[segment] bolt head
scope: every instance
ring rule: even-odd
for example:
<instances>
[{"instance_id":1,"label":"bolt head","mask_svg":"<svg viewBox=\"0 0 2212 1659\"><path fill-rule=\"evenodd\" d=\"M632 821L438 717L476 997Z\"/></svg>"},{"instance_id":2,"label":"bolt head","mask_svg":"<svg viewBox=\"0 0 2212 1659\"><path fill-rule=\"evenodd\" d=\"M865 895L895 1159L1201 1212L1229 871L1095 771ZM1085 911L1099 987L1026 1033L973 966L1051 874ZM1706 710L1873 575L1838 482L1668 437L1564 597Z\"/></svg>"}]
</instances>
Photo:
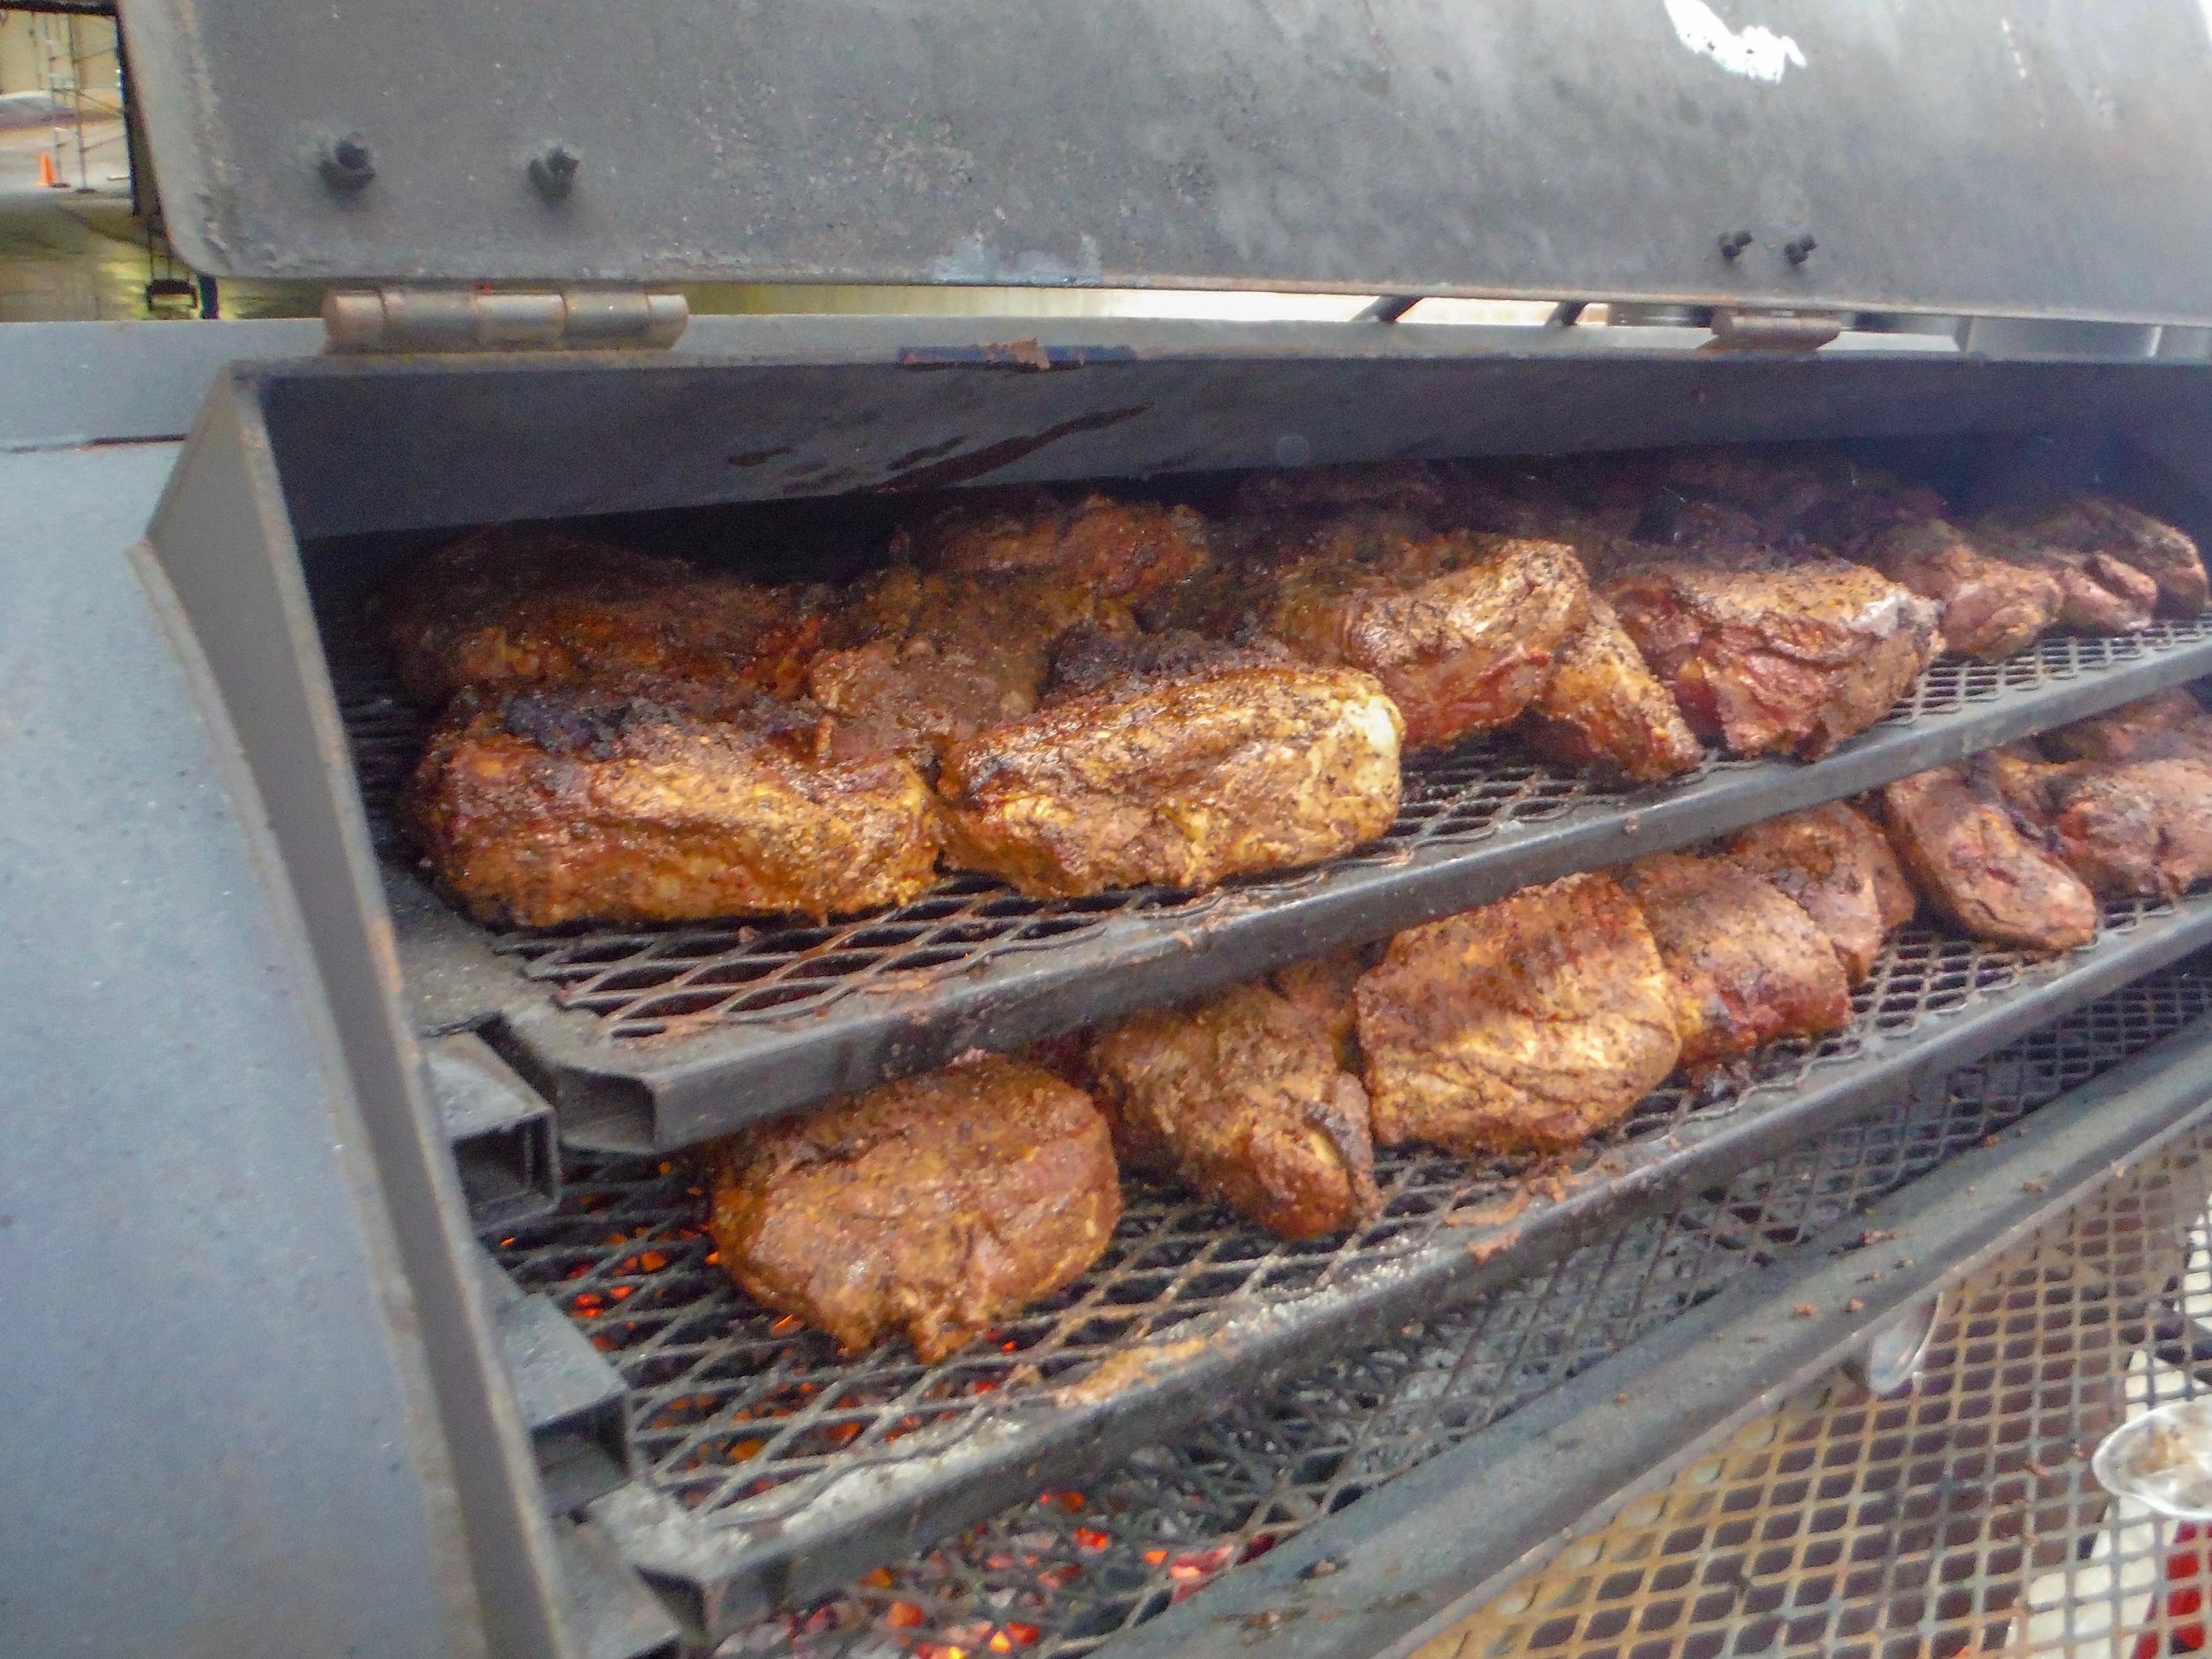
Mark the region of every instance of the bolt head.
<instances>
[{"instance_id":1,"label":"bolt head","mask_svg":"<svg viewBox=\"0 0 2212 1659\"><path fill-rule=\"evenodd\" d=\"M360 188L375 177L374 158L365 141L357 132L326 141L318 165L321 176L334 189L352 190Z\"/></svg>"},{"instance_id":2,"label":"bolt head","mask_svg":"<svg viewBox=\"0 0 2212 1659\"><path fill-rule=\"evenodd\" d=\"M557 201L572 193L580 164L580 157L565 145L556 143L548 147L532 158L528 165L528 176L534 188L548 201Z\"/></svg>"},{"instance_id":3,"label":"bolt head","mask_svg":"<svg viewBox=\"0 0 2212 1659\"><path fill-rule=\"evenodd\" d=\"M1717 240L1719 249L1724 257L1732 260L1738 257L1755 240L1750 233L1744 230L1735 230L1722 234Z\"/></svg>"},{"instance_id":4,"label":"bolt head","mask_svg":"<svg viewBox=\"0 0 2212 1659\"><path fill-rule=\"evenodd\" d=\"M1783 252L1792 265L1803 265L1819 245L1810 234L1795 237L1786 244Z\"/></svg>"}]
</instances>

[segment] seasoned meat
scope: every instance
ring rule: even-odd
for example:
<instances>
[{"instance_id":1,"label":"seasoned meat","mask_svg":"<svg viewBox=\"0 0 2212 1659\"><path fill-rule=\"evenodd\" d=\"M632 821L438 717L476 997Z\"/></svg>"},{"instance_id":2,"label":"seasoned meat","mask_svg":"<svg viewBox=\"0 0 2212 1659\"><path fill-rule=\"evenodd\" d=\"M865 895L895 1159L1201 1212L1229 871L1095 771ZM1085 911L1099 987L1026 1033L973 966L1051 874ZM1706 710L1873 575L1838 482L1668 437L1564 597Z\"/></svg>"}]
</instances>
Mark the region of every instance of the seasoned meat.
<instances>
[{"instance_id":1,"label":"seasoned meat","mask_svg":"<svg viewBox=\"0 0 2212 1659\"><path fill-rule=\"evenodd\" d=\"M2170 615L2193 617L2203 611L2208 600L2208 576L2196 543L2182 531L2120 502L2093 495L2078 495L2034 510L1993 514L1984 522L2027 545L2055 554L2115 560L2151 580L2157 591L2157 609Z\"/></svg>"},{"instance_id":2,"label":"seasoned meat","mask_svg":"<svg viewBox=\"0 0 2212 1659\"><path fill-rule=\"evenodd\" d=\"M1827 936L1805 909L1753 871L1730 858L1664 854L1642 859L1626 868L1622 880L1645 917L1672 986L1683 1067L1694 1078L1782 1037L1815 1037L1844 1028L1851 1017L1849 988L1842 964Z\"/></svg>"},{"instance_id":3,"label":"seasoned meat","mask_svg":"<svg viewBox=\"0 0 2212 1659\"><path fill-rule=\"evenodd\" d=\"M2059 584L2061 601L2057 626L2078 633L2113 634L2139 631L2149 626L2158 604L2159 591L2156 580L2121 560L2101 551L2083 552L2039 541L2032 530L1999 515L1987 515L1969 527L1972 544L1985 554L2023 568L2048 574Z\"/></svg>"},{"instance_id":4,"label":"seasoned meat","mask_svg":"<svg viewBox=\"0 0 2212 1659\"><path fill-rule=\"evenodd\" d=\"M1399 806L1401 718L1373 678L1350 670L1237 664L1118 680L956 743L946 751L939 785L949 824L949 858L960 867L989 872L1033 896L1071 896L1147 884L1202 888L1233 875L1317 862L1383 833Z\"/></svg>"},{"instance_id":5,"label":"seasoned meat","mask_svg":"<svg viewBox=\"0 0 2212 1659\"><path fill-rule=\"evenodd\" d=\"M1003 576L924 573L901 565L862 581L833 625L836 649L821 651L809 666L808 692L818 703L865 730L879 745L927 765L949 745L1036 710L1055 643L1069 627L1105 614L1117 626L1132 626L1083 584L1054 572Z\"/></svg>"},{"instance_id":6,"label":"seasoned meat","mask_svg":"<svg viewBox=\"0 0 2212 1659\"><path fill-rule=\"evenodd\" d=\"M1532 751L1565 766L1608 771L1637 783L1654 783L1693 769L1703 759L1703 751L1670 694L1659 682L1606 602L1594 595L1586 624L1562 644L1550 680L1523 717L1519 734Z\"/></svg>"},{"instance_id":7,"label":"seasoned meat","mask_svg":"<svg viewBox=\"0 0 2212 1659\"><path fill-rule=\"evenodd\" d=\"M1732 861L1765 879L1804 909L1828 939L1851 984L1866 979L1887 936L1914 916L1917 900L1880 827L1850 805L1838 802L1766 820L1736 835L1727 849Z\"/></svg>"},{"instance_id":8,"label":"seasoned meat","mask_svg":"<svg viewBox=\"0 0 2212 1659\"><path fill-rule=\"evenodd\" d=\"M2212 874L2212 763L2197 759L2158 759L2119 764L2091 763L2070 768L2052 795L2051 823L2059 853L2070 869L2100 897L2176 898Z\"/></svg>"},{"instance_id":9,"label":"seasoned meat","mask_svg":"<svg viewBox=\"0 0 2212 1659\"><path fill-rule=\"evenodd\" d=\"M1549 678L1555 650L1587 616L1588 582L1571 551L1561 544L1455 533L1394 545L1372 563L1322 552L1292 558L1272 572L1271 594L1261 629L1310 664L1358 668L1374 675L1403 714L1409 749L1446 746L1512 721L1538 694Z\"/></svg>"},{"instance_id":10,"label":"seasoned meat","mask_svg":"<svg viewBox=\"0 0 2212 1659\"><path fill-rule=\"evenodd\" d=\"M1695 731L1721 738L1732 751L1750 756L1778 749L1815 759L1881 718L1912 684L1939 647L1936 605L1866 568L1835 560L1812 559L1781 571L1734 572L1674 560L1636 569L1608 584L1602 594Z\"/></svg>"},{"instance_id":11,"label":"seasoned meat","mask_svg":"<svg viewBox=\"0 0 2212 1659\"><path fill-rule=\"evenodd\" d=\"M1323 1029L1344 1068L1358 1072L1362 1068L1357 1042L1357 1014L1354 989L1368 967L1367 952L1358 949L1345 949L1277 968L1268 978L1269 987Z\"/></svg>"},{"instance_id":12,"label":"seasoned meat","mask_svg":"<svg viewBox=\"0 0 2212 1659\"><path fill-rule=\"evenodd\" d=\"M2124 761L2172 758L2212 760L2212 718L2189 690L2177 686L2110 711L2043 734L2041 746L2055 757L2070 760Z\"/></svg>"},{"instance_id":13,"label":"seasoned meat","mask_svg":"<svg viewBox=\"0 0 2212 1659\"><path fill-rule=\"evenodd\" d=\"M600 679L680 679L717 682L738 679L782 695L795 691L824 625L826 597L819 588L765 586L562 532L513 526L483 531L444 548L409 568L372 599L370 618L393 655L400 680L412 697L434 708L467 685L517 689Z\"/></svg>"},{"instance_id":14,"label":"seasoned meat","mask_svg":"<svg viewBox=\"0 0 2212 1659\"><path fill-rule=\"evenodd\" d=\"M2087 943L2095 934L2098 911L2093 893L2043 846L2041 836L2021 824L1987 770L1946 765L1890 784L1881 792L1886 828L1902 864L1924 901L1970 933L2001 943L2055 952Z\"/></svg>"},{"instance_id":15,"label":"seasoned meat","mask_svg":"<svg viewBox=\"0 0 2212 1659\"><path fill-rule=\"evenodd\" d=\"M1122 1127L1119 1141L1133 1163L1171 1171L1254 1223L1284 1238L1310 1240L1371 1219L1379 1208L1366 1096L1358 1081L1340 1066L1330 1036L1285 999L1262 986L1247 984L1183 1009L1143 1013L1099 1034L1089 1053L1102 1104Z\"/></svg>"},{"instance_id":16,"label":"seasoned meat","mask_svg":"<svg viewBox=\"0 0 2212 1659\"><path fill-rule=\"evenodd\" d=\"M1725 445L1681 449L1664 457L1660 492L1677 492L1690 501L1701 497L1725 503L1754 518L1769 543L1784 541L1810 516L1850 486L1851 464L1830 451L1800 446L1756 447Z\"/></svg>"},{"instance_id":17,"label":"seasoned meat","mask_svg":"<svg viewBox=\"0 0 2212 1659\"><path fill-rule=\"evenodd\" d=\"M767 1308L795 1316L856 1351L902 1329L924 1363L933 1363L1077 1277L1102 1254L1120 1214L1120 1190L1106 1123L1086 1094L1036 1066L995 1056L881 1087L828 1107L775 1120L725 1142L715 1175L710 1226L722 1264L739 1286Z\"/></svg>"},{"instance_id":18,"label":"seasoned meat","mask_svg":"<svg viewBox=\"0 0 2212 1659\"><path fill-rule=\"evenodd\" d=\"M1184 676L1231 667L1286 666L1292 662L1288 653L1277 642L1262 640L1240 646L1180 628L1147 634L1086 621L1062 634L1052 651L1048 680L1047 703L1101 690L1119 682Z\"/></svg>"},{"instance_id":19,"label":"seasoned meat","mask_svg":"<svg viewBox=\"0 0 2212 1659\"><path fill-rule=\"evenodd\" d=\"M1356 988L1359 1033L1376 1141L1386 1146L1417 1141L1460 1153L1549 1152L1569 1148L1622 1118L1674 1069L1679 1048L1668 975L1642 915L1614 879L1586 873L1518 893L1485 907L1400 933Z\"/></svg>"},{"instance_id":20,"label":"seasoned meat","mask_svg":"<svg viewBox=\"0 0 2212 1659\"><path fill-rule=\"evenodd\" d=\"M847 751L849 736L831 719L743 689L663 682L634 686L573 686L509 695L472 690L455 699L406 788L403 816L425 854L478 918L541 927L577 920L660 920L775 912L825 917L909 902L933 885L941 831L926 781L902 758Z\"/></svg>"},{"instance_id":21,"label":"seasoned meat","mask_svg":"<svg viewBox=\"0 0 2212 1659\"><path fill-rule=\"evenodd\" d=\"M1118 501L1094 493L1070 505L1042 490L972 505L958 505L894 537L894 554L927 572L989 577L1050 575L1111 600L1133 601L1164 585L1189 579L1210 559L1205 523L1191 508Z\"/></svg>"},{"instance_id":22,"label":"seasoned meat","mask_svg":"<svg viewBox=\"0 0 2212 1659\"><path fill-rule=\"evenodd\" d=\"M1996 660L2027 647L2057 621L2063 605L2060 579L2047 572L2007 562L1978 550L1962 532L1939 518L1898 523L1863 543L1855 557L1899 583L1941 605L1941 631L1947 650L1985 660Z\"/></svg>"}]
</instances>

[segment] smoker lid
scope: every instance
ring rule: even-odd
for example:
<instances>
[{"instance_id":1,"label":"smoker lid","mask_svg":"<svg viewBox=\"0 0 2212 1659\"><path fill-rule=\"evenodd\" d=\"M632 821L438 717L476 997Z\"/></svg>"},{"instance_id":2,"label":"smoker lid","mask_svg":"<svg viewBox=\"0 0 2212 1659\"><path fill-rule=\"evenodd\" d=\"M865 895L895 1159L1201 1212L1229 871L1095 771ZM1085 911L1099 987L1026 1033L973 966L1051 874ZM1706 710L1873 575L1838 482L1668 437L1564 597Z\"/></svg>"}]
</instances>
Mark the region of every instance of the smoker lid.
<instances>
[{"instance_id":1,"label":"smoker lid","mask_svg":"<svg viewBox=\"0 0 2212 1659\"><path fill-rule=\"evenodd\" d=\"M2212 323L2212 0L333 0L277 22L262 0L121 0L127 40L173 240L202 269L237 276L636 282L703 280L1241 287L1811 305Z\"/></svg>"}]
</instances>

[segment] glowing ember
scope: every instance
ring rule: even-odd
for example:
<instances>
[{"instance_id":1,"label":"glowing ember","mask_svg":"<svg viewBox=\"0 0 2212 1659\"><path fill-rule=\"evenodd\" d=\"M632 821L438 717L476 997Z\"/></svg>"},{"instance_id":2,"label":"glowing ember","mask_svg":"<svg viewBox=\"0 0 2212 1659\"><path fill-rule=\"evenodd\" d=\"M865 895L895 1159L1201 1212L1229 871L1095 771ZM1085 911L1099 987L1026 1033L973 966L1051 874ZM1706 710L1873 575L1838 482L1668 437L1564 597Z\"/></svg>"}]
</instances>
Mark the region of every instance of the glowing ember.
<instances>
[{"instance_id":1,"label":"glowing ember","mask_svg":"<svg viewBox=\"0 0 2212 1659\"><path fill-rule=\"evenodd\" d=\"M921 1624L925 1618L924 1611L919 1606L905 1601L894 1601L884 1613L884 1622L894 1628L912 1628Z\"/></svg>"},{"instance_id":2,"label":"glowing ember","mask_svg":"<svg viewBox=\"0 0 2212 1659\"><path fill-rule=\"evenodd\" d=\"M861 1574L859 1582L867 1587L888 1590L894 1582L890 1569L879 1567Z\"/></svg>"},{"instance_id":3,"label":"glowing ember","mask_svg":"<svg viewBox=\"0 0 2212 1659\"><path fill-rule=\"evenodd\" d=\"M1090 1527L1076 1527L1073 1532L1073 1537L1077 1544L1083 1548L1094 1550L1102 1550L1110 1547L1112 1540L1110 1533Z\"/></svg>"}]
</instances>

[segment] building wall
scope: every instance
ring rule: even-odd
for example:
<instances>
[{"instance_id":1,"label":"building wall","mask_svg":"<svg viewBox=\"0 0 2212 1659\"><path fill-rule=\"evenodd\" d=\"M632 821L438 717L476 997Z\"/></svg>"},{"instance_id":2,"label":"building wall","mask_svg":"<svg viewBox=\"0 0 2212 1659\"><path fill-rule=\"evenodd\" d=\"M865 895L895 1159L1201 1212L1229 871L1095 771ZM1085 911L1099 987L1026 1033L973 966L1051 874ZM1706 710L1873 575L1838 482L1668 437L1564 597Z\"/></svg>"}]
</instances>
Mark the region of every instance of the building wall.
<instances>
[{"instance_id":1,"label":"building wall","mask_svg":"<svg viewBox=\"0 0 2212 1659\"><path fill-rule=\"evenodd\" d=\"M56 38L63 38L73 27L78 64L88 105L111 111L119 105L119 73L115 24L111 19L50 17L44 26ZM47 55L38 16L30 12L0 8L0 94L35 91L45 88Z\"/></svg>"},{"instance_id":2,"label":"building wall","mask_svg":"<svg viewBox=\"0 0 2212 1659\"><path fill-rule=\"evenodd\" d=\"M0 94L36 90L42 84L36 20L33 14L24 12L0 11Z\"/></svg>"}]
</instances>

